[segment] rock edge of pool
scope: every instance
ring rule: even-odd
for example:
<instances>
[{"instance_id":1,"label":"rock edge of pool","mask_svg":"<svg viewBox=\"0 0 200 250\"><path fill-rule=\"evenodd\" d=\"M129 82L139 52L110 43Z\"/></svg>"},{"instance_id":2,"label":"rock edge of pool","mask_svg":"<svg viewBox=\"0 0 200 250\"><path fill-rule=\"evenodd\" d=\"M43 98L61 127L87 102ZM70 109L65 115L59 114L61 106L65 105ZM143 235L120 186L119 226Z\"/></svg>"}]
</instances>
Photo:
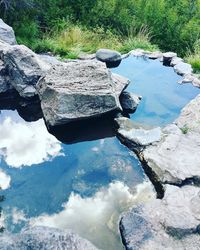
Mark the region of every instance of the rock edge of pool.
<instances>
[{"instance_id":1,"label":"rock edge of pool","mask_svg":"<svg viewBox=\"0 0 200 250\"><path fill-rule=\"evenodd\" d=\"M178 84L191 84L196 87L200 87L200 81L197 75L193 74L191 65L186 63L174 53L150 52L138 49L124 55L108 50L98 51L98 60L93 56L83 56L78 60L67 60L63 62L50 55L38 55L23 45L17 45L13 29L4 23L0 29L0 102L2 107L10 105L10 109L16 109L28 120L36 120L43 117L49 131L58 126L65 125L69 126L89 119L104 116L115 118L117 136L121 142L136 154L142 165L146 174L152 182L157 193L157 197L149 202L140 204L121 216L119 226L123 244L127 250L139 249L143 250L152 249L199 249L200 245L200 131L200 95L193 99L183 108L179 117L172 123L162 128L148 128L135 124L123 115L135 111L140 102L141 97L124 94L123 101L119 98L129 84L129 80L113 73L106 67L118 66L123 59L129 56L144 57L154 60L160 60L164 65L173 67L176 73L183 77ZM97 249L94 245L71 232L41 227L26 229L18 235L11 234L7 235L1 234L0 239L2 244L1 249L24 249L39 246L46 250L47 246L56 248L62 245L63 249ZM30 114L31 110L27 104L35 105L37 112ZM52 237L56 241L49 242ZM5 28L8 35L5 36Z\"/></svg>"}]
</instances>

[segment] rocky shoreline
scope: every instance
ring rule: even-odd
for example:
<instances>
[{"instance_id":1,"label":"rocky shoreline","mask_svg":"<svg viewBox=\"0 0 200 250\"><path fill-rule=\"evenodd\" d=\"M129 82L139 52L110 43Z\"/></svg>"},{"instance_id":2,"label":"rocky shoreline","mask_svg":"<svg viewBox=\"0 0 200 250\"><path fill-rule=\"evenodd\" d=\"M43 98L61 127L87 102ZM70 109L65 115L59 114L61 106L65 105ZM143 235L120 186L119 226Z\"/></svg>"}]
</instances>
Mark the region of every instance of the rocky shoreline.
<instances>
[{"instance_id":1,"label":"rocky shoreline","mask_svg":"<svg viewBox=\"0 0 200 250\"><path fill-rule=\"evenodd\" d=\"M192 249L196 250L200 248L200 177L200 95L199 95L183 108L180 115L173 123L168 125L162 129L158 128L146 128L139 124L135 124L127 118L117 118L116 121L118 128L118 136L122 143L135 152L142 163L145 171L154 185L157 192L157 198L146 204L141 204L134 208L123 216L120 222L120 229L124 245L128 250L143 249L141 250L152 249Z\"/></svg>"},{"instance_id":2,"label":"rocky shoreline","mask_svg":"<svg viewBox=\"0 0 200 250\"><path fill-rule=\"evenodd\" d=\"M120 221L120 230L125 248L129 250L164 249L200 249L200 153L200 95L190 102L182 111L178 119L164 128L151 128L134 123L120 114L134 112L142 97L123 91L129 83L128 79L111 73L105 66L117 65L126 57L130 55L146 57L153 60L158 59L165 65L174 67L175 72L183 77L179 84L191 83L196 87L200 87L198 76L192 73L192 68L174 53L149 52L139 49L129 52L126 56L104 50L97 53L97 61L94 56L61 62L54 57L36 54L23 45L17 45L13 29L1 21L0 26L0 102L4 103L5 99L14 98L16 102L12 108L19 110L25 107L34 100L40 117L45 119L47 127L69 124L90 118L99 117L113 113L115 117L121 116L115 119L118 137L123 143L136 153L142 164L145 172L153 184L157 193L157 198L148 203L139 205L123 215ZM20 247L25 245L33 235L31 229L24 237L24 242L20 242ZM95 249L82 239L78 239L81 243L81 249ZM6 245L13 244L14 236L9 236L10 240L1 237ZM66 238L71 250L74 242L69 236ZM61 231L50 232L50 235L62 235ZM36 234L40 231L51 229L36 229ZM27 109L25 113L31 111Z\"/></svg>"}]
</instances>

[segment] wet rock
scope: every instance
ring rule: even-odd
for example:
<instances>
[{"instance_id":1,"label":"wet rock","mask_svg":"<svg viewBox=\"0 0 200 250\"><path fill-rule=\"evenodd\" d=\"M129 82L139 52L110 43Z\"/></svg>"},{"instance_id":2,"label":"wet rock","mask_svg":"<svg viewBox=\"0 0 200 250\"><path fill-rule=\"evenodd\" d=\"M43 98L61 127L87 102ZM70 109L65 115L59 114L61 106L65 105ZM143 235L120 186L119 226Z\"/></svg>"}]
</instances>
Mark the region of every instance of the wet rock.
<instances>
[{"instance_id":1,"label":"wet rock","mask_svg":"<svg viewBox=\"0 0 200 250\"><path fill-rule=\"evenodd\" d=\"M192 186L187 186L180 188L170 185L166 185L166 191L163 200L155 199L147 203L134 208L123 216L120 223L120 229L125 247L129 250L146 250L153 249L157 250L164 249L170 250L177 249L199 249L200 243L200 238L198 232L200 221L200 210L199 206L200 198L200 188Z\"/></svg>"},{"instance_id":2,"label":"wet rock","mask_svg":"<svg viewBox=\"0 0 200 250\"><path fill-rule=\"evenodd\" d=\"M15 45L16 44L16 40L14 32L12 28L13 27L11 27L5 23L4 22L1 18L0 20L0 39L5 42L11 45Z\"/></svg>"},{"instance_id":3,"label":"wet rock","mask_svg":"<svg viewBox=\"0 0 200 250\"><path fill-rule=\"evenodd\" d=\"M65 65L55 66L45 77L41 78L37 85L37 88L41 102L41 106L43 111L44 117L48 125L53 126L57 125L94 117L97 117L112 111L122 110L119 101L119 96L127 84L127 80L121 77L114 75L114 81L110 71L106 68L105 64L95 60L86 60L84 61L70 62Z\"/></svg>"},{"instance_id":4,"label":"wet rock","mask_svg":"<svg viewBox=\"0 0 200 250\"><path fill-rule=\"evenodd\" d=\"M189 179L193 179L200 180L200 128L199 124L200 118L200 95L193 100L182 110L181 114L177 120L176 119L176 124L172 124L165 127L162 131L164 135L161 141L145 149L143 153L144 158L149 166L156 174L159 178L162 183L167 183L180 184Z\"/></svg>"},{"instance_id":5,"label":"wet rock","mask_svg":"<svg viewBox=\"0 0 200 250\"><path fill-rule=\"evenodd\" d=\"M70 250L75 250L79 249L84 250L98 250L93 244L74 233L66 230L61 230L52 228L37 226L39 227L28 228L17 234L13 234L5 233L0 236L0 249L5 250L11 249L14 250L25 250L30 249L35 250L39 249L46 250L52 249L59 250L57 249Z\"/></svg>"},{"instance_id":6,"label":"wet rock","mask_svg":"<svg viewBox=\"0 0 200 250\"><path fill-rule=\"evenodd\" d=\"M141 125L135 123L130 120L130 119L124 117L122 118L116 118L115 121L118 124L119 128L117 132L122 138L137 146L146 146L151 144L157 141L160 141L161 139L161 128L158 128L160 127L150 129L145 128Z\"/></svg>"},{"instance_id":7,"label":"wet rock","mask_svg":"<svg viewBox=\"0 0 200 250\"><path fill-rule=\"evenodd\" d=\"M130 93L126 91L123 91L121 95L120 96L120 103L122 107L122 109L126 112L130 113L134 113L142 98L142 97L137 95L133 93Z\"/></svg>"},{"instance_id":8,"label":"wet rock","mask_svg":"<svg viewBox=\"0 0 200 250\"><path fill-rule=\"evenodd\" d=\"M5 47L1 52L1 56L4 63L8 70L9 80L12 85L22 97L32 97L37 94L35 87L36 84L39 79L46 71L50 69L51 66L47 63L43 61L32 51L25 46L21 45L16 45L14 46L5 46Z\"/></svg>"},{"instance_id":9,"label":"wet rock","mask_svg":"<svg viewBox=\"0 0 200 250\"><path fill-rule=\"evenodd\" d=\"M193 70L192 71L192 66L189 64L182 62L179 63L174 66L174 68L175 72L180 75L184 75L191 74Z\"/></svg>"},{"instance_id":10,"label":"wet rock","mask_svg":"<svg viewBox=\"0 0 200 250\"><path fill-rule=\"evenodd\" d=\"M107 67L109 68L116 67L121 63L122 58L120 53L116 51L107 49L99 49L96 53L96 59L102 62L105 62Z\"/></svg>"},{"instance_id":11,"label":"wet rock","mask_svg":"<svg viewBox=\"0 0 200 250\"><path fill-rule=\"evenodd\" d=\"M171 62L173 58L177 57L177 54L172 52L165 52L167 53L163 53L163 65L168 66L170 66Z\"/></svg>"}]
</instances>

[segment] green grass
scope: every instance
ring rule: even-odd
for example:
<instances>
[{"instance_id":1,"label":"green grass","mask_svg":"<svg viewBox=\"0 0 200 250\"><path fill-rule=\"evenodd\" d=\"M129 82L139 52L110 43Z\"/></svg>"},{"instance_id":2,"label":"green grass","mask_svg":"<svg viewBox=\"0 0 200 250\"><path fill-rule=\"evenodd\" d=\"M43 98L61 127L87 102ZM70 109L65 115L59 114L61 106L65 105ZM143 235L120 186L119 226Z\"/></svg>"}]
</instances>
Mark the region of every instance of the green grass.
<instances>
[{"instance_id":1,"label":"green grass","mask_svg":"<svg viewBox=\"0 0 200 250\"><path fill-rule=\"evenodd\" d=\"M181 128L179 129L181 130L183 134L187 134L189 131L189 127L186 126L188 125L185 125Z\"/></svg>"},{"instance_id":2,"label":"green grass","mask_svg":"<svg viewBox=\"0 0 200 250\"><path fill-rule=\"evenodd\" d=\"M200 74L200 40L197 40L194 46L195 50L194 48L194 52L189 52L185 59L187 62L191 64L195 73Z\"/></svg>"},{"instance_id":3,"label":"green grass","mask_svg":"<svg viewBox=\"0 0 200 250\"><path fill-rule=\"evenodd\" d=\"M106 48L110 49L117 50L123 53L126 53L134 49L140 48L146 50L151 51L159 49L157 46L151 44L150 41L149 35L143 31L141 31L135 36L131 34L127 37L123 38L119 35L114 34L109 30L105 30L101 28L92 29L90 30L80 25L68 24L61 29L54 28L49 34L45 34L42 38L31 39L23 37L17 37L18 43L23 44L29 47L37 53L52 52L53 54L61 56L63 58L67 58L76 59L82 53L89 53L87 54L95 53L98 49L102 48Z\"/></svg>"}]
</instances>

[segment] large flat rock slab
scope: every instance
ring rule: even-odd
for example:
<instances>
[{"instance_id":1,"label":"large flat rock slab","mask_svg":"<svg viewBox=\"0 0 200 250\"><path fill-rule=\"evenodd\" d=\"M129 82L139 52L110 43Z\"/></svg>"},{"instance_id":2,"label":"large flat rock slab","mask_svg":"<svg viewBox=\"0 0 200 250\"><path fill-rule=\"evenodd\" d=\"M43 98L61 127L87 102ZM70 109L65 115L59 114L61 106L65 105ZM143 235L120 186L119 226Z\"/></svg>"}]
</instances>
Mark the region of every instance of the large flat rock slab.
<instances>
[{"instance_id":1,"label":"large flat rock slab","mask_svg":"<svg viewBox=\"0 0 200 250\"><path fill-rule=\"evenodd\" d=\"M53 126L67 123L79 120L100 116L109 112L114 111L121 110L121 106L119 100L119 96L128 83L128 80L117 75L112 75L110 71L106 67L104 63L94 60L85 60L81 61L69 62L64 65L55 66L48 72L46 76L40 79L37 85L37 89L41 101L41 105L45 119L48 125Z\"/></svg>"},{"instance_id":2,"label":"large flat rock slab","mask_svg":"<svg viewBox=\"0 0 200 250\"><path fill-rule=\"evenodd\" d=\"M200 180L200 122L200 95L199 95L187 105L182 111L179 117L174 124L169 125L162 130L162 139L157 143L153 145L146 148L143 152L144 158L149 166L157 176L162 183L167 183L180 184L189 179Z\"/></svg>"},{"instance_id":3,"label":"large flat rock slab","mask_svg":"<svg viewBox=\"0 0 200 250\"><path fill-rule=\"evenodd\" d=\"M200 237L199 233L200 217L200 188L192 186L187 186L180 188L170 185L166 185L166 191L163 200L155 199L145 204L140 205L124 215L121 220L120 227L121 232L126 249L131 250L175 250L189 249L198 250L200 247Z\"/></svg>"}]
</instances>

